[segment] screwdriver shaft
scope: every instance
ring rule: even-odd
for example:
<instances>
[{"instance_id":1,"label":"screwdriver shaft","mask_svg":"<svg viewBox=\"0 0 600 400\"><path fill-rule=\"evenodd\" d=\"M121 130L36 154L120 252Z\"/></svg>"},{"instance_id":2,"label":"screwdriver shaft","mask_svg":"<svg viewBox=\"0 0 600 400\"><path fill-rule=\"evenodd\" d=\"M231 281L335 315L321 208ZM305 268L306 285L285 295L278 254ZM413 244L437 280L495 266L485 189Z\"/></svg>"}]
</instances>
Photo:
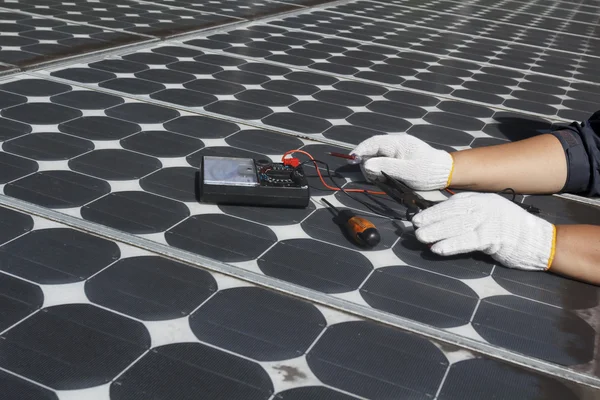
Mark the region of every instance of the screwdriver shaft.
<instances>
[{"instance_id":1,"label":"screwdriver shaft","mask_svg":"<svg viewBox=\"0 0 600 400\"><path fill-rule=\"evenodd\" d=\"M339 214L339 210L329 202L325 199L323 198L322 200L324 203L338 214Z\"/></svg>"}]
</instances>

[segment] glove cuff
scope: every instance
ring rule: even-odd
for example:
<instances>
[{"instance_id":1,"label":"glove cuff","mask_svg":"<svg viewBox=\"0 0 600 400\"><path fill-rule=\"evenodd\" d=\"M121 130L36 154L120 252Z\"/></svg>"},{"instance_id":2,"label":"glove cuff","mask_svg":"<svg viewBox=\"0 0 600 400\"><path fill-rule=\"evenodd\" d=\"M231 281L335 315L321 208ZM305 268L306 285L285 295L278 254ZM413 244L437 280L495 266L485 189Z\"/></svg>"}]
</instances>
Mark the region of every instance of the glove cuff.
<instances>
[{"instance_id":1,"label":"glove cuff","mask_svg":"<svg viewBox=\"0 0 600 400\"><path fill-rule=\"evenodd\" d=\"M547 263L546 270L550 269L554 260L556 249L557 234L557 230L556 226L552 224L552 231L551 248L550 255Z\"/></svg>"},{"instance_id":2,"label":"glove cuff","mask_svg":"<svg viewBox=\"0 0 600 400\"><path fill-rule=\"evenodd\" d=\"M427 171L422 171L427 178L422 180L418 190L439 190L447 188L451 183L454 170L454 158L449 152L437 149L429 163L425 163Z\"/></svg>"},{"instance_id":3,"label":"glove cuff","mask_svg":"<svg viewBox=\"0 0 600 400\"><path fill-rule=\"evenodd\" d=\"M447 179L446 184L444 187L444 189L450 187L450 186L452 182L453 174L454 172L455 162L454 158L451 153L447 153L451 161L451 165L449 174Z\"/></svg>"},{"instance_id":4,"label":"glove cuff","mask_svg":"<svg viewBox=\"0 0 600 400\"><path fill-rule=\"evenodd\" d=\"M498 260L508 267L532 271L547 271L550 267L553 261L556 247L556 226L534 215L529 215L525 224L529 226L520 231L523 232L515 246L514 251L506 255L503 260Z\"/></svg>"},{"instance_id":5,"label":"glove cuff","mask_svg":"<svg viewBox=\"0 0 600 400\"><path fill-rule=\"evenodd\" d=\"M554 256L556 229L554 225L538 217L530 216L537 221L535 221L536 227L532 232L527 241L528 246L531 250L530 259L530 265L526 265L524 266L534 270L546 271L550 266Z\"/></svg>"}]
</instances>

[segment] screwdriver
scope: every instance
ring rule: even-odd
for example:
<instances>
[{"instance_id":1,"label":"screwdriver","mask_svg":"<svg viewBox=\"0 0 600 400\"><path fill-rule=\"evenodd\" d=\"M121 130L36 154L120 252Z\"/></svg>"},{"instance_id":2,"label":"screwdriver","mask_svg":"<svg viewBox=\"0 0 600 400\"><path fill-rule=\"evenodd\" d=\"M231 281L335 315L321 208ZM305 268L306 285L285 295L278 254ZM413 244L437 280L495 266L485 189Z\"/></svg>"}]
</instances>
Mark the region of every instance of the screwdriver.
<instances>
[{"instance_id":1,"label":"screwdriver","mask_svg":"<svg viewBox=\"0 0 600 400\"><path fill-rule=\"evenodd\" d=\"M337 223L344 228L352 239L360 246L375 247L380 242L381 238L379 233L374 224L364 218L357 216L349 210L344 210L340 211L328 201L324 199L321 200L333 211L338 222Z\"/></svg>"}]
</instances>

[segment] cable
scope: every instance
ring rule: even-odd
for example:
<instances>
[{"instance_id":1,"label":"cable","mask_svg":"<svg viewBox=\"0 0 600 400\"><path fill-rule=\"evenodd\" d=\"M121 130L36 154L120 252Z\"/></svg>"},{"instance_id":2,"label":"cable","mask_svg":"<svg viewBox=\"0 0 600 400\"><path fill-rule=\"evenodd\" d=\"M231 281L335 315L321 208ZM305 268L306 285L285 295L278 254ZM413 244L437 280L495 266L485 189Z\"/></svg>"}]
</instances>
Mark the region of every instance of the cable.
<instances>
[{"instance_id":1,"label":"cable","mask_svg":"<svg viewBox=\"0 0 600 400\"><path fill-rule=\"evenodd\" d=\"M510 188L507 188L497 194L505 194L506 192L510 192L512 193L512 197L511 201L515 204L519 206L528 212L536 214L540 214L541 210L535 206L516 201L516 193L514 189Z\"/></svg>"},{"instance_id":2,"label":"cable","mask_svg":"<svg viewBox=\"0 0 600 400\"><path fill-rule=\"evenodd\" d=\"M286 157L294 153L300 153L309 157L309 160L301 163L294 168L296 169L303 165L312 162L315 166L319 179L325 187L333 191L340 191L345 194L351 199L362 204L375 213L388 218L399 219L399 218L386 215L372 209L372 206L352 196L347 192L361 193L375 195L386 195L387 193L380 191L372 191L364 189L344 189L334 180L329 167L328 164L322 161L314 159L311 154L303 150L297 149L285 152L282 158L282 163ZM507 194L507 192L512 193L512 198L510 201L531 213L539 214L541 210L535 206L517 202L515 189L507 188L497 193L498 194ZM333 187L327 184L322 175L319 168L318 163L323 164L326 168L329 177L336 187ZM455 192L447 188L443 189L450 194L455 196ZM395 213L395 211L388 207L389 210Z\"/></svg>"},{"instance_id":3,"label":"cable","mask_svg":"<svg viewBox=\"0 0 600 400\"><path fill-rule=\"evenodd\" d=\"M310 158L310 162L314 162L317 173L323 185L327 188L334 191L352 192L367 193L377 195L386 195L386 193L381 191L372 191L364 189L343 189L338 185L334 182L337 187L333 187L327 184L324 179L317 164L318 161L313 158L308 152L301 150L297 149L295 150L291 150L285 153L282 157L282 162L286 156L295 153L300 153L305 155ZM327 164L321 161L325 166L326 164L330 177L331 177ZM301 164L307 163L306 161Z\"/></svg>"},{"instance_id":4,"label":"cable","mask_svg":"<svg viewBox=\"0 0 600 400\"><path fill-rule=\"evenodd\" d=\"M364 189L344 189L334 179L329 166L326 162L314 159L308 152L301 150L291 150L282 155L282 161L289 155L293 153L301 153L307 155L310 159L299 164L295 169L306 164L313 163L315 167L320 180L325 187L334 191L340 191L350 198L352 200L361 204L371 211L371 212L386 218L402 220L402 219L396 211L391 208L381 204L381 208L386 208L388 212L395 215L384 214L382 211L375 210L373 205L356 198L351 195L347 192L362 193L366 195L387 195L387 192L377 191L372 191ZM332 187L326 183L322 175L321 175L319 167L317 163L322 164L325 166L329 178L336 187Z\"/></svg>"},{"instance_id":5,"label":"cable","mask_svg":"<svg viewBox=\"0 0 600 400\"><path fill-rule=\"evenodd\" d=\"M517 202L515 201L516 197L516 193L514 189L510 188L507 188L497 193L498 194L507 194L507 192L508 192L512 193L512 197L511 201L513 202Z\"/></svg>"},{"instance_id":6,"label":"cable","mask_svg":"<svg viewBox=\"0 0 600 400\"><path fill-rule=\"evenodd\" d=\"M301 163L293 169L297 169L301 166L312 162L315 166L317 173L322 184L327 188L333 191L340 191L350 198L352 200L361 204L373 213L377 215L395 220L399 220L406 221L407 217L402 217L393 209L381 203L378 203L381 209L386 211L386 212L375 210L373 205L351 196L349 192L358 193L362 193L366 195L387 195L387 193L382 191L372 191L364 189L344 189L336 182L331 173L329 166L326 162L314 159L314 157L309 153L302 150L296 149L285 152L282 158L282 163L286 157L294 153L300 153L309 157L308 161L301 162ZM326 183L321 173L317 163L325 165L329 178L336 187L332 187ZM449 193L454 194L452 191L448 190Z\"/></svg>"},{"instance_id":7,"label":"cable","mask_svg":"<svg viewBox=\"0 0 600 400\"><path fill-rule=\"evenodd\" d=\"M396 211L391 208L386 206L383 204L378 204L383 208L387 209L393 216L374 209L374 205L370 204L350 195L351 194L346 192L351 189L343 189L335 180L332 175L328 164L324 162L319 160L314 159L312 160L306 161L300 164L297 168L303 165L311 162L315 162L319 163L324 164L326 168L330 179L336 186L339 190L351 199L363 205L367 208L373 213L387 218L403 220L403 218L397 216L399 215ZM365 194L365 195L370 196L370 192L364 189L355 189L358 191ZM374 198L373 200L377 202Z\"/></svg>"}]
</instances>

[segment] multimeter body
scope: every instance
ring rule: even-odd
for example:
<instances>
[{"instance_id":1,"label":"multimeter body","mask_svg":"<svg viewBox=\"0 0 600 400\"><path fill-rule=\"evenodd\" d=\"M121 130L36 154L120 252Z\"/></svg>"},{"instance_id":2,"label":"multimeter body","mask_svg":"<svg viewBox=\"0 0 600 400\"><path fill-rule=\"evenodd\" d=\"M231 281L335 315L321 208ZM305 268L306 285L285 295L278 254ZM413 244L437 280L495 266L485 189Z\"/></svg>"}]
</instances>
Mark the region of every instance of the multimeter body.
<instances>
[{"instance_id":1,"label":"multimeter body","mask_svg":"<svg viewBox=\"0 0 600 400\"><path fill-rule=\"evenodd\" d=\"M203 156L201 160L199 186L200 201L207 203L239 205L306 208L310 201L310 193L308 183L301 165L294 166L262 159L256 160L249 158Z\"/></svg>"}]
</instances>

